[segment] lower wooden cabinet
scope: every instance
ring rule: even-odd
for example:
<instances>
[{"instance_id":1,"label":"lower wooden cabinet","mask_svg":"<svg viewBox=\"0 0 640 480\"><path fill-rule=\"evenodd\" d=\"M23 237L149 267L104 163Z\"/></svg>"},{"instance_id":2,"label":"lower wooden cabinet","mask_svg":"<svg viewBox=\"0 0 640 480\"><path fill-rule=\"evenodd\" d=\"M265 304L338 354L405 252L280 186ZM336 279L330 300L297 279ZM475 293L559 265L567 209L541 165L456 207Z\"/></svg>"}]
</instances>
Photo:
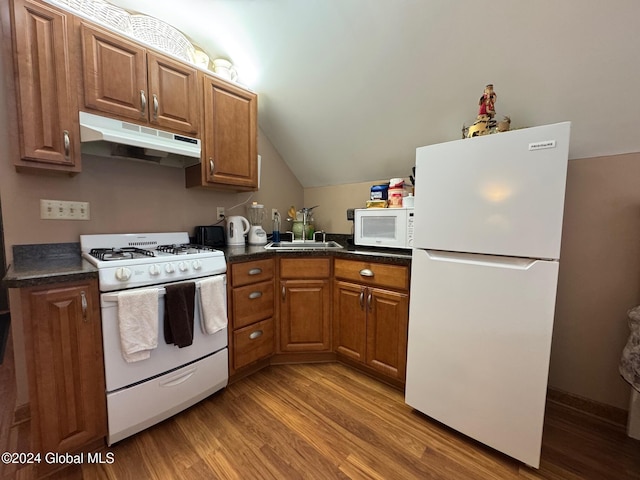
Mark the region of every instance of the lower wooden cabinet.
<instances>
[{"instance_id":1,"label":"lower wooden cabinet","mask_svg":"<svg viewBox=\"0 0 640 480\"><path fill-rule=\"evenodd\" d=\"M327 352L331 350L331 290L330 286L331 258L281 258L279 267L280 275L280 306L279 311L280 332L279 352Z\"/></svg>"},{"instance_id":2,"label":"lower wooden cabinet","mask_svg":"<svg viewBox=\"0 0 640 480\"><path fill-rule=\"evenodd\" d=\"M339 259L335 259L335 273L333 311L333 336L334 348L339 357L352 360L362 364L394 380L404 382L406 371L406 359L409 297L408 290L408 267Z\"/></svg>"},{"instance_id":3,"label":"lower wooden cabinet","mask_svg":"<svg viewBox=\"0 0 640 480\"><path fill-rule=\"evenodd\" d=\"M274 260L270 258L245 262L231 263L229 271L229 317L230 321L229 330L230 374L271 356L274 352L275 333L274 326Z\"/></svg>"},{"instance_id":4,"label":"lower wooden cabinet","mask_svg":"<svg viewBox=\"0 0 640 480\"><path fill-rule=\"evenodd\" d=\"M78 452L106 436L107 429L105 389L99 299L97 280L92 280L21 289L20 293L25 339L25 344L31 411L32 448L34 452Z\"/></svg>"}]
</instances>

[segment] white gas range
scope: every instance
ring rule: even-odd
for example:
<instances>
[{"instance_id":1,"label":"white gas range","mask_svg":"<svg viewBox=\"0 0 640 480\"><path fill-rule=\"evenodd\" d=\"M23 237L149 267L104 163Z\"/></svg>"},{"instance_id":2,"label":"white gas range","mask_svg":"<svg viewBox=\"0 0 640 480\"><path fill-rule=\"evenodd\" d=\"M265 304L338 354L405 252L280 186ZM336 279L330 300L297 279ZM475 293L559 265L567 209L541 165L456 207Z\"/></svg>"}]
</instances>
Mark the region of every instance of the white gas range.
<instances>
[{"instance_id":1,"label":"white gas range","mask_svg":"<svg viewBox=\"0 0 640 480\"><path fill-rule=\"evenodd\" d=\"M149 285L179 281L226 273L226 264L223 252L206 246L192 245L186 232L174 232L172 233L115 234L80 235L82 256L99 269L99 283L101 291L114 291Z\"/></svg>"},{"instance_id":2,"label":"white gas range","mask_svg":"<svg viewBox=\"0 0 640 480\"><path fill-rule=\"evenodd\" d=\"M191 245L187 232L164 233L81 235L80 242L83 257L98 268L105 371L108 424L107 443L110 445L151 426L187 408L226 386L228 381L228 352L226 300L226 262L223 252L205 246ZM151 293L158 301L152 300L155 321L151 321L157 332L157 345L149 349L148 358L134 361L124 352L128 333L123 337L122 309L131 308L131 295L143 297ZM189 298L193 301L192 340L188 345L179 347L166 341L166 292L168 286L181 287L191 283L195 298ZM222 315L225 326L212 333L207 333L201 300L203 285L216 277L219 289L218 316ZM139 326L134 315L134 330Z\"/></svg>"}]
</instances>

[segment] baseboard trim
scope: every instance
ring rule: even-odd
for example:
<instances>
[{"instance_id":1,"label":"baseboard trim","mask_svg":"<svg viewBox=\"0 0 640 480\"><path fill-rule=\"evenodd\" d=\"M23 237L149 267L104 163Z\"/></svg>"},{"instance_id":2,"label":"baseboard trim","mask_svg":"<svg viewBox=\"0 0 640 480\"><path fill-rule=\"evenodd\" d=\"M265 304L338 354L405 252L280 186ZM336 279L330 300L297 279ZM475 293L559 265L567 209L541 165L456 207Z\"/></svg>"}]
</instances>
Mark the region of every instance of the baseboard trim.
<instances>
[{"instance_id":1,"label":"baseboard trim","mask_svg":"<svg viewBox=\"0 0 640 480\"><path fill-rule=\"evenodd\" d=\"M547 394L547 400L566 406L608 422L624 427L626 426L628 412L621 408L605 404L573 394L548 387Z\"/></svg>"}]
</instances>

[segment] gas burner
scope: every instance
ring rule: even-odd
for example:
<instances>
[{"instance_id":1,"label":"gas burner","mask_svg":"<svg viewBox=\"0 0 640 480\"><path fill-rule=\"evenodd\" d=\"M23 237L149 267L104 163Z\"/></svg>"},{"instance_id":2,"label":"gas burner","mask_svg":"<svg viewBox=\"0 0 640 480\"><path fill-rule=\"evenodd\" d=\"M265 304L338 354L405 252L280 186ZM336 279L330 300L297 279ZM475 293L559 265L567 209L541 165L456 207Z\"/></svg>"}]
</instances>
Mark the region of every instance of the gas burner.
<instances>
[{"instance_id":1,"label":"gas burner","mask_svg":"<svg viewBox=\"0 0 640 480\"><path fill-rule=\"evenodd\" d=\"M139 258L142 256L148 256L152 257L155 256L153 251L142 249L135 247L125 247L121 248L99 248L91 249L89 253L92 256L103 261L113 261L118 260Z\"/></svg>"},{"instance_id":2,"label":"gas burner","mask_svg":"<svg viewBox=\"0 0 640 480\"><path fill-rule=\"evenodd\" d=\"M158 251L175 255L192 254L197 253L201 253L207 251L215 251L215 249L207 246L191 244L181 244L173 245L161 245L156 248L157 252Z\"/></svg>"}]
</instances>

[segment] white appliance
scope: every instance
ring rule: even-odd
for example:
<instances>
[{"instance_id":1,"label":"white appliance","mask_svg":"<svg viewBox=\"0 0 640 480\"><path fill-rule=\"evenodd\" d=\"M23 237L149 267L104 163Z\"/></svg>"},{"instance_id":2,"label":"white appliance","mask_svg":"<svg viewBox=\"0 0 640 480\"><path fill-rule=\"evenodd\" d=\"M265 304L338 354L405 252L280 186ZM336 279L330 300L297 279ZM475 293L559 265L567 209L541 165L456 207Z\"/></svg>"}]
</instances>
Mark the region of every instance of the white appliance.
<instances>
[{"instance_id":1,"label":"white appliance","mask_svg":"<svg viewBox=\"0 0 640 480\"><path fill-rule=\"evenodd\" d=\"M184 168L200 163L201 149L201 143L199 139L164 131L111 118L96 115L79 111L80 131L83 153L106 158L123 158L144 161L166 166Z\"/></svg>"},{"instance_id":2,"label":"white appliance","mask_svg":"<svg viewBox=\"0 0 640 480\"><path fill-rule=\"evenodd\" d=\"M429 416L532 467L539 467L560 249L570 129L570 122L565 122L418 148L416 159L415 223L412 268L406 387L406 403Z\"/></svg>"},{"instance_id":3,"label":"white appliance","mask_svg":"<svg viewBox=\"0 0 640 480\"><path fill-rule=\"evenodd\" d=\"M241 216L231 216L227 218L226 225L226 244L232 246L245 245L245 235L250 231L250 225L247 219Z\"/></svg>"},{"instance_id":4,"label":"white appliance","mask_svg":"<svg viewBox=\"0 0 640 480\"><path fill-rule=\"evenodd\" d=\"M107 443L110 445L151 426L191 406L227 385L228 379L228 340L226 327L211 334L205 334L202 328L199 295L199 285L202 280L215 276L222 276L226 282L226 263L223 252L208 247L190 244L187 232L168 233L96 235L80 235L82 256L98 268L99 280L108 421ZM145 360L129 363L123 359L119 327L118 300L123 291L139 291L157 288L158 298L158 345ZM183 282L195 282L193 343L181 349L164 341L163 332L165 286ZM226 294L224 308L226 312Z\"/></svg>"},{"instance_id":5,"label":"white appliance","mask_svg":"<svg viewBox=\"0 0 640 480\"><path fill-rule=\"evenodd\" d=\"M355 245L382 247L397 248L410 248L413 246L414 230L414 208L371 208L367 209L354 209L354 241Z\"/></svg>"},{"instance_id":6,"label":"white appliance","mask_svg":"<svg viewBox=\"0 0 640 480\"><path fill-rule=\"evenodd\" d=\"M266 245L267 241L267 235L262 226L265 214L264 205L255 202L247 208L248 219L251 226L250 227L247 238L250 245Z\"/></svg>"}]
</instances>

